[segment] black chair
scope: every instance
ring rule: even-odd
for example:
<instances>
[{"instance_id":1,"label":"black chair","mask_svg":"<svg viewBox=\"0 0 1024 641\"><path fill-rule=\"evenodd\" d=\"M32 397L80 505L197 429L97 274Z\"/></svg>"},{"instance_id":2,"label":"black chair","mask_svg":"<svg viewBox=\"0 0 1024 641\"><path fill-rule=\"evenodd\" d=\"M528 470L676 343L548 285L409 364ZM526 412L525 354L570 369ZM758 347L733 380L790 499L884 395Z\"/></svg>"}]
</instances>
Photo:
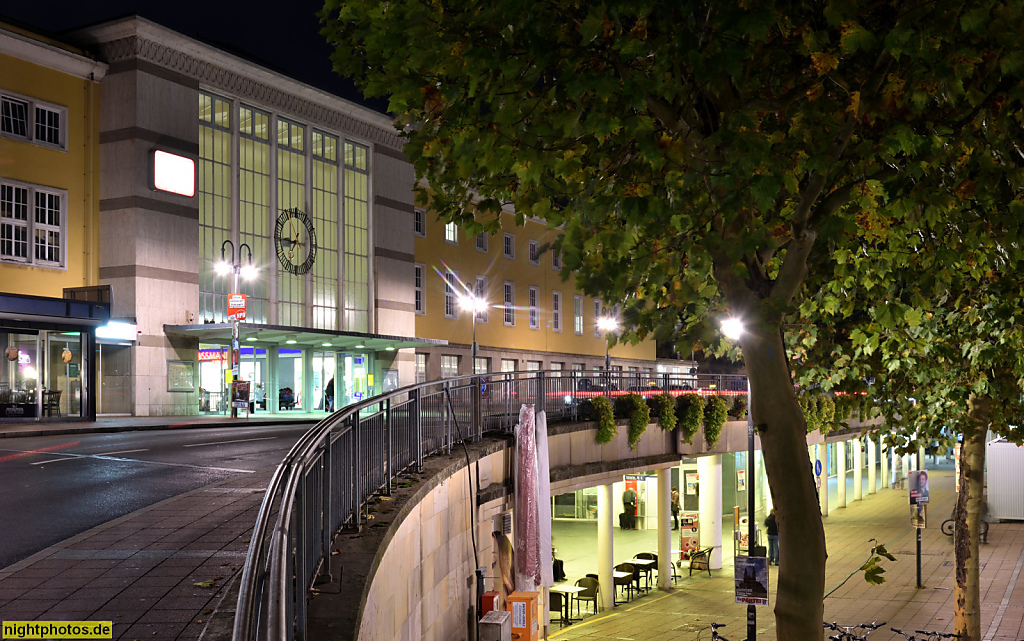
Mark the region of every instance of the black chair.
<instances>
[{"instance_id":1,"label":"black chair","mask_svg":"<svg viewBox=\"0 0 1024 641\"><path fill-rule=\"evenodd\" d=\"M650 560L655 562L651 565L645 566L640 566L640 569L643 573L645 581L646 590L650 590L651 584L651 580L653 569L657 568L658 562L657 564L658 558L656 554L648 552L643 552L635 555L635 558L639 560Z\"/></svg>"},{"instance_id":2,"label":"black chair","mask_svg":"<svg viewBox=\"0 0 1024 641\"><path fill-rule=\"evenodd\" d=\"M704 548L691 553L689 559L689 576L691 576L694 569L701 571L707 570L710 578L712 576L710 566L710 558L713 548Z\"/></svg>"},{"instance_id":3,"label":"black chair","mask_svg":"<svg viewBox=\"0 0 1024 641\"><path fill-rule=\"evenodd\" d=\"M579 604L581 600L593 602L592 612L596 614L599 607L598 596L600 592L600 586L597 577L587 576L576 581L575 585L584 589L580 592L576 594L577 614L579 614Z\"/></svg>"},{"instance_id":4,"label":"black chair","mask_svg":"<svg viewBox=\"0 0 1024 641\"><path fill-rule=\"evenodd\" d=\"M57 417L61 417L60 406L60 399L62 394L62 390L48 390L43 392L44 396L44 400L43 411L46 416L54 416L54 411Z\"/></svg>"},{"instance_id":5,"label":"black chair","mask_svg":"<svg viewBox=\"0 0 1024 641\"><path fill-rule=\"evenodd\" d=\"M549 592L549 612L558 612L559 616L559 622L562 626L568 623L564 607L564 595L556 592Z\"/></svg>"},{"instance_id":6,"label":"black chair","mask_svg":"<svg viewBox=\"0 0 1024 641\"><path fill-rule=\"evenodd\" d=\"M621 586L626 596L626 601L612 601L615 603L625 603L630 600L634 587L634 582L637 580L638 574L635 566L629 563L622 563L614 567L614 571L622 573L628 573L628 576L614 578L614 587Z\"/></svg>"}]
</instances>

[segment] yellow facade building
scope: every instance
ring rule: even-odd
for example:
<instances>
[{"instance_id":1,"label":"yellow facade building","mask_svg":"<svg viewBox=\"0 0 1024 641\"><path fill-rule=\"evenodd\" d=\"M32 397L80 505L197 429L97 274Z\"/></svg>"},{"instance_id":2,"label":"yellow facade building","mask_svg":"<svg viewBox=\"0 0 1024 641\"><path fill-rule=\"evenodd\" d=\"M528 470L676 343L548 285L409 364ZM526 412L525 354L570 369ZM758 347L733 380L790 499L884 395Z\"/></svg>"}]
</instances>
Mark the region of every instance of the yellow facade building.
<instances>
[{"instance_id":1,"label":"yellow facade building","mask_svg":"<svg viewBox=\"0 0 1024 641\"><path fill-rule=\"evenodd\" d=\"M27 419L54 416L88 417L96 415L89 385L95 366L95 327L108 321L110 307L95 300L68 302L64 298L97 286L99 275L99 83L108 67L75 48L19 28L0 23L0 299L0 347L6 356L0 364L0 419Z\"/></svg>"},{"instance_id":2,"label":"yellow facade building","mask_svg":"<svg viewBox=\"0 0 1024 641\"><path fill-rule=\"evenodd\" d=\"M523 226L516 226L513 214L502 214L502 231L491 235L473 236L454 225L438 221L434 213L417 209L414 220L416 336L448 341L448 345L417 348L417 381L490 371L569 370L603 370L608 343L606 335L597 325L597 318L616 315L616 310L577 290L572 277L562 281L560 257L545 247L554 241L557 233L536 220L527 220ZM650 373L656 370L656 346L652 339L636 345L618 343L610 349L611 369ZM460 299L472 294L485 302L484 310L476 314L475 327L478 349L475 364L472 357L474 314L460 305Z\"/></svg>"}]
</instances>

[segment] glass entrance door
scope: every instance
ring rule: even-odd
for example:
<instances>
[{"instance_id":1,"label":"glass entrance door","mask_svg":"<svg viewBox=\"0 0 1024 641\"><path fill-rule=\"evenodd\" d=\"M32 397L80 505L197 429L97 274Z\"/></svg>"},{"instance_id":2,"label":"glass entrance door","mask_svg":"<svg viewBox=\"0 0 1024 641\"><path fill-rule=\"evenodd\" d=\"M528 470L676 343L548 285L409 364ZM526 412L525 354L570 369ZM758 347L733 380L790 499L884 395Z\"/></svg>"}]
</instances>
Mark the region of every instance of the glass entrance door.
<instances>
[{"instance_id":1,"label":"glass entrance door","mask_svg":"<svg viewBox=\"0 0 1024 641\"><path fill-rule=\"evenodd\" d=\"M372 356L367 354L341 354L341 363L343 384L337 400L337 408L362 400L370 395L372 386Z\"/></svg>"},{"instance_id":2,"label":"glass entrance door","mask_svg":"<svg viewBox=\"0 0 1024 641\"><path fill-rule=\"evenodd\" d=\"M267 351L264 347L240 347L240 367L239 372L240 380L250 381L250 401L255 412L267 410L266 380L267 366Z\"/></svg>"},{"instance_id":3,"label":"glass entrance door","mask_svg":"<svg viewBox=\"0 0 1024 641\"><path fill-rule=\"evenodd\" d=\"M335 381L336 369L336 354L332 352L314 352L312 359L312 380L313 408L317 410L331 411L335 410L335 395L336 385Z\"/></svg>"}]
</instances>

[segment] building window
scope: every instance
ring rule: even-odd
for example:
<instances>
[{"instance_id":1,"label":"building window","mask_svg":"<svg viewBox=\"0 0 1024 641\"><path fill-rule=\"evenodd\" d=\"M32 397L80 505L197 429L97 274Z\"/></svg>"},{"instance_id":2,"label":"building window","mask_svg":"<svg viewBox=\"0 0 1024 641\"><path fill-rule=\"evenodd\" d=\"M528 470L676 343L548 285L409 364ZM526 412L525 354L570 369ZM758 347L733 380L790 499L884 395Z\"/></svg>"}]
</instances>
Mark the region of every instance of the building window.
<instances>
[{"instance_id":1,"label":"building window","mask_svg":"<svg viewBox=\"0 0 1024 641\"><path fill-rule=\"evenodd\" d=\"M514 359L501 359L501 372L506 373L515 372L517 368L517 361Z\"/></svg>"},{"instance_id":2,"label":"building window","mask_svg":"<svg viewBox=\"0 0 1024 641\"><path fill-rule=\"evenodd\" d=\"M503 310L504 314L504 326L515 326L515 286L513 282L505 281L504 284Z\"/></svg>"},{"instance_id":3,"label":"building window","mask_svg":"<svg viewBox=\"0 0 1024 641\"><path fill-rule=\"evenodd\" d=\"M65 130L66 110L57 106L45 105L28 99L5 94L0 97L0 133L5 135L60 148L65 147Z\"/></svg>"},{"instance_id":4,"label":"building window","mask_svg":"<svg viewBox=\"0 0 1024 641\"><path fill-rule=\"evenodd\" d=\"M424 284L425 272L424 265L420 264L414 264L414 291L415 313L420 314L425 314Z\"/></svg>"},{"instance_id":5,"label":"building window","mask_svg":"<svg viewBox=\"0 0 1024 641\"><path fill-rule=\"evenodd\" d=\"M457 355L441 355L441 378L454 378L459 376L459 365L460 357Z\"/></svg>"},{"instance_id":6,"label":"building window","mask_svg":"<svg viewBox=\"0 0 1024 641\"><path fill-rule=\"evenodd\" d=\"M538 361L528 360L527 363L527 371L538 371L542 369L542 361Z\"/></svg>"},{"instance_id":7,"label":"building window","mask_svg":"<svg viewBox=\"0 0 1024 641\"><path fill-rule=\"evenodd\" d=\"M560 252L552 250L552 265L553 269L558 270L562 269L562 261L561 257Z\"/></svg>"},{"instance_id":8,"label":"building window","mask_svg":"<svg viewBox=\"0 0 1024 641\"><path fill-rule=\"evenodd\" d=\"M577 335L582 335L584 330L583 307L583 297L579 295L574 295L574 333Z\"/></svg>"},{"instance_id":9,"label":"building window","mask_svg":"<svg viewBox=\"0 0 1024 641\"><path fill-rule=\"evenodd\" d=\"M23 183L4 181L0 183L0 259L7 260L44 267L62 267L64 263L65 192Z\"/></svg>"},{"instance_id":10,"label":"building window","mask_svg":"<svg viewBox=\"0 0 1024 641\"><path fill-rule=\"evenodd\" d=\"M561 304L562 294L558 291L554 291L552 297L552 330L556 332L562 332L561 313Z\"/></svg>"},{"instance_id":11,"label":"building window","mask_svg":"<svg viewBox=\"0 0 1024 641\"><path fill-rule=\"evenodd\" d=\"M529 262L532 264L539 264L539 243L535 240L531 240L528 242Z\"/></svg>"},{"instance_id":12,"label":"building window","mask_svg":"<svg viewBox=\"0 0 1024 641\"><path fill-rule=\"evenodd\" d=\"M458 228L455 222L450 222L445 224L444 228L445 234L445 241L448 243L458 245Z\"/></svg>"},{"instance_id":13,"label":"building window","mask_svg":"<svg viewBox=\"0 0 1024 641\"><path fill-rule=\"evenodd\" d=\"M476 250L486 253L489 251L489 237L486 232L482 232L476 236Z\"/></svg>"},{"instance_id":14,"label":"building window","mask_svg":"<svg viewBox=\"0 0 1024 641\"><path fill-rule=\"evenodd\" d=\"M427 354L418 353L416 354L415 371L415 383L421 383L426 382L427 378Z\"/></svg>"},{"instance_id":15,"label":"building window","mask_svg":"<svg viewBox=\"0 0 1024 641\"><path fill-rule=\"evenodd\" d=\"M456 274L451 271L445 273L445 317L454 319L458 318L458 309L456 289L458 280Z\"/></svg>"},{"instance_id":16,"label":"building window","mask_svg":"<svg viewBox=\"0 0 1024 641\"><path fill-rule=\"evenodd\" d=\"M539 291L537 287L530 286L529 289L529 327L532 329L539 329L539 316L538 305Z\"/></svg>"},{"instance_id":17,"label":"building window","mask_svg":"<svg viewBox=\"0 0 1024 641\"><path fill-rule=\"evenodd\" d=\"M562 371L564 368L564 362L551 362L549 368L550 370L555 371Z\"/></svg>"},{"instance_id":18,"label":"building window","mask_svg":"<svg viewBox=\"0 0 1024 641\"><path fill-rule=\"evenodd\" d=\"M504 247L504 255L506 258L513 259L515 258L515 237L511 234L505 233L503 237Z\"/></svg>"},{"instance_id":19,"label":"building window","mask_svg":"<svg viewBox=\"0 0 1024 641\"><path fill-rule=\"evenodd\" d=\"M490 370L490 358L486 357L476 357L474 360L474 369L473 373L476 375L487 374Z\"/></svg>"},{"instance_id":20,"label":"building window","mask_svg":"<svg viewBox=\"0 0 1024 641\"><path fill-rule=\"evenodd\" d=\"M602 333L599 326L598 321L603 315L603 307L601 301L595 299L594 304L594 337L601 337Z\"/></svg>"},{"instance_id":21,"label":"building window","mask_svg":"<svg viewBox=\"0 0 1024 641\"><path fill-rule=\"evenodd\" d=\"M425 211L418 208L414 210L414 234L421 237L425 237L426 233Z\"/></svg>"},{"instance_id":22,"label":"building window","mask_svg":"<svg viewBox=\"0 0 1024 641\"><path fill-rule=\"evenodd\" d=\"M574 371L584 371L585 367L585 363L572 363L571 368Z\"/></svg>"},{"instance_id":23,"label":"building window","mask_svg":"<svg viewBox=\"0 0 1024 641\"><path fill-rule=\"evenodd\" d=\"M476 315L476 321L483 323L488 322L489 316L489 306L487 296L487 284L486 277L478 275L475 282L475 288L474 292L476 297L484 303Z\"/></svg>"}]
</instances>

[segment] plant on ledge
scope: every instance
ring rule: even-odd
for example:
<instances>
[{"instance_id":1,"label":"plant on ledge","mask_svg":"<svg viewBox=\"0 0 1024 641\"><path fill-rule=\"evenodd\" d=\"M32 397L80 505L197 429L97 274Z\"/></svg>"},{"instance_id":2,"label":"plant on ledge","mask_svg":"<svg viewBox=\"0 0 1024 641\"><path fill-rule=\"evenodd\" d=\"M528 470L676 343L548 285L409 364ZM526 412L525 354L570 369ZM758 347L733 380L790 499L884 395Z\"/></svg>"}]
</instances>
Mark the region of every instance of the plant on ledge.
<instances>
[{"instance_id":1,"label":"plant on ledge","mask_svg":"<svg viewBox=\"0 0 1024 641\"><path fill-rule=\"evenodd\" d=\"M747 397L738 395L734 397L730 413L736 420L742 420L746 417L747 405Z\"/></svg>"},{"instance_id":2,"label":"plant on ledge","mask_svg":"<svg viewBox=\"0 0 1024 641\"><path fill-rule=\"evenodd\" d=\"M677 397L675 411L683 442L691 444L693 438L699 431L703 425L704 417L704 401L702 397L696 394L682 394Z\"/></svg>"},{"instance_id":3,"label":"plant on ledge","mask_svg":"<svg viewBox=\"0 0 1024 641\"><path fill-rule=\"evenodd\" d=\"M720 396L713 396L708 399L706 407L704 409L704 426L705 438L710 449L714 449L718 441L725 423L728 417L728 407L725 399Z\"/></svg>"},{"instance_id":4,"label":"plant on ledge","mask_svg":"<svg viewBox=\"0 0 1024 641\"><path fill-rule=\"evenodd\" d=\"M628 441L630 449L636 450L640 440L649 423L650 417L650 410L644 398L638 394L629 394L625 397L630 407L629 416L629 424Z\"/></svg>"},{"instance_id":5,"label":"plant on ledge","mask_svg":"<svg viewBox=\"0 0 1024 641\"><path fill-rule=\"evenodd\" d=\"M594 397L591 401L592 406L597 418L598 425L597 432L595 439L598 444L606 444L610 442L617 433L617 428L615 423L612 405L608 398L604 397Z\"/></svg>"},{"instance_id":6,"label":"plant on ledge","mask_svg":"<svg viewBox=\"0 0 1024 641\"><path fill-rule=\"evenodd\" d=\"M670 431L676 427L677 423L677 419L675 411L675 399L667 393L650 397L651 408L657 416L659 425L663 430Z\"/></svg>"}]
</instances>

